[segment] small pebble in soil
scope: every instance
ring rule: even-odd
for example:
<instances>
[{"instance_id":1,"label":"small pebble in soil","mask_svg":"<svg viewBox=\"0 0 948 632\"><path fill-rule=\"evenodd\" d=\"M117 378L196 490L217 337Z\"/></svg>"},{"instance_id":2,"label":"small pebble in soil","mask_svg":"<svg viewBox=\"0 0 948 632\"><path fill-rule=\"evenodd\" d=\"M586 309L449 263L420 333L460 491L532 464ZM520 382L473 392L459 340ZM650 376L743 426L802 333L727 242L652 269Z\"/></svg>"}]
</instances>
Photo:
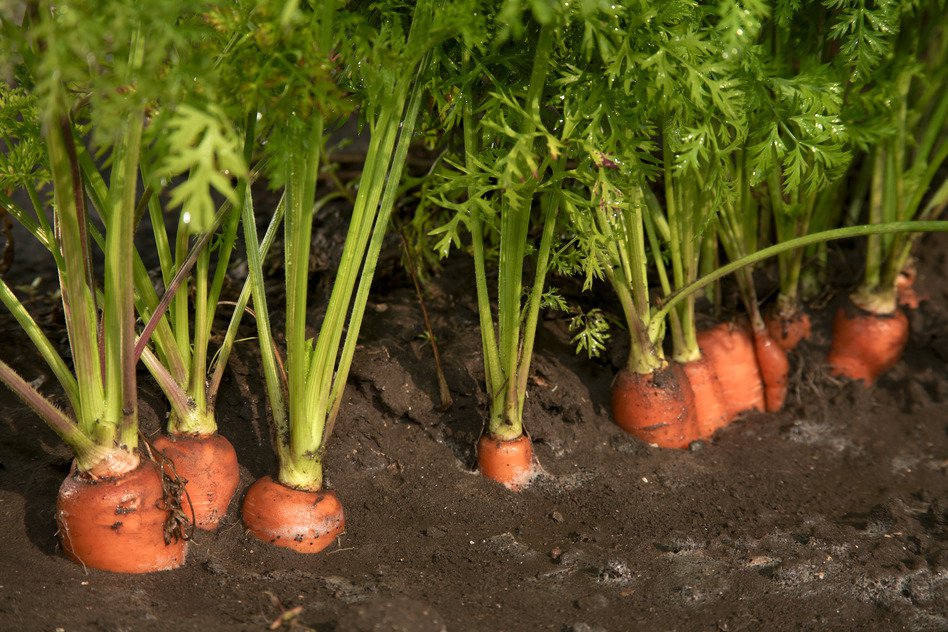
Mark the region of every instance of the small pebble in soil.
<instances>
[{"instance_id":1,"label":"small pebble in soil","mask_svg":"<svg viewBox=\"0 0 948 632\"><path fill-rule=\"evenodd\" d=\"M701 440L692 441L689 445L689 450L693 452L701 450L704 448L704 442Z\"/></svg>"},{"instance_id":2,"label":"small pebble in soil","mask_svg":"<svg viewBox=\"0 0 948 632\"><path fill-rule=\"evenodd\" d=\"M564 521L564 516L558 511L553 511L550 515L550 517L554 522L561 523Z\"/></svg>"},{"instance_id":3,"label":"small pebble in soil","mask_svg":"<svg viewBox=\"0 0 948 632\"><path fill-rule=\"evenodd\" d=\"M600 582L611 583L618 583L622 584L630 582L633 578L633 573L626 563L617 559L608 559L597 570L597 577Z\"/></svg>"},{"instance_id":4,"label":"small pebble in soil","mask_svg":"<svg viewBox=\"0 0 948 632\"><path fill-rule=\"evenodd\" d=\"M549 556L551 560L555 563L560 563L563 552L559 547L555 547L550 551Z\"/></svg>"}]
</instances>

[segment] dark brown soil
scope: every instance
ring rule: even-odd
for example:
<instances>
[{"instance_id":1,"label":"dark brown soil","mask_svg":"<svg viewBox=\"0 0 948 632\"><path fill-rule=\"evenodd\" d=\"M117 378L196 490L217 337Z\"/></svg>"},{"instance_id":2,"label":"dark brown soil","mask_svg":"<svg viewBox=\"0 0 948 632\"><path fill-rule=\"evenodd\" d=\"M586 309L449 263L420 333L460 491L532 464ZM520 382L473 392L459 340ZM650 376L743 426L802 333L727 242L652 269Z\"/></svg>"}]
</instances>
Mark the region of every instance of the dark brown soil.
<instances>
[{"instance_id":1,"label":"dark brown soil","mask_svg":"<svg viewBox=\"0 0 948 632\"><path fill-rule=\"evenodd\" d=\"M721 432L712 443L686 451L655 450L622 433L608 418L607 394L615 367L573 355L564 322L553 316L542 323L526 416L544 472L529 489L515 495L473 473L473 447L484 419L481 360L470 269L462 258L431 283L430 306L455 404L446 414L437 411L437 388L414 294L404 278L390 275L377 284L340 420L327 457L328 481L346 506L348 530L327 553L307 557L260 543L244 531L236 508L243 491L255 477L276 471L268 437L264 395L251 343L241 347L219 402L220 431L234 442L242 465L241 488L219 533L197 535L184 569L142 577L87 571L58 555L53 517L55 495L69 465L69 454L39 420L4 389L0 392L0 630L265 630L564 630L578 632L634 630L948 630L948 374L948 238L924 239L918 289L929 298L911 317L912 337L903 360L872 390L827 378L823 369L830 315L844 292L814 316L815 338L794 357L795 375L787 409L775 415L751 415ZM0 356L33 380L53 381L5 311L0 317ZM143 426L154 434L164 413L159 392L143 378ZM38 294L30 305L54 332L60 319L55 301Z\"/></svg>"}]
</instances>

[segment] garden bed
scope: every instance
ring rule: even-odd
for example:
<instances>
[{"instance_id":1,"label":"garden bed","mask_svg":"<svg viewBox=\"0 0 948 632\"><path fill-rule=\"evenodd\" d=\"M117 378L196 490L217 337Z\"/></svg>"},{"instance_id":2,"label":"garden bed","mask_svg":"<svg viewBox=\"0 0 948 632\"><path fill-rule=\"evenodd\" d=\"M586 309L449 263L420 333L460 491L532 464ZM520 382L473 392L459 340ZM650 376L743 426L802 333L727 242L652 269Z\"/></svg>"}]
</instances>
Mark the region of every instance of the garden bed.
<instances>
[{"instance_id":1,"label":"garden bed","mask_svg":"<svg viewBox=\"0 0 948 632\"><path fill-rule=\"evenodd\" d=\"M348 531L323 554L308 557L264 544L245 532L236 508L244 489L260 475L276 472L268 434L265 398L254 343L239 344L218 405L220 432L234 443L241 465L241 486L219 533L197 533L185 568L146 576L122 576L84 569L58 555L53 518L56 492L70 465L70 454L40 420L4 388L0 392L0 630L261 630L283 617L281 630L391 630L942 630L948 628L948 449L948 235L923 239L917 287L928 299L911 315L912 335L902 361L871 390L830 378L823 370L832 310L846 295L843 289L815 318L814 337L793 359L793 379L786 409L778 414L752 414L722 431L712 442L681 451L652 449L611 423L607 403L614 367L574 355L564 321L551 317L541 323L525 418L544 474L519 495L474 473L474 446L486 412L478 325L469 262L453 261L431 284L430 308L455 403L447 413L437 411L437 386L414 292L402 275L384 275L375 285L336 433L326 456L327 481L345 504ZM6 312L0 318L0 356L19 366L28 381L50 376ZM166 412L161 394L142 372L142 427L147 436L157 433ZM37 293L30 307L51 325L60 322L59 302ZM19 260L15 281L28 283L33 272ZM65 339L61 328L50 339Z\"/></svg>"}]
</instances>

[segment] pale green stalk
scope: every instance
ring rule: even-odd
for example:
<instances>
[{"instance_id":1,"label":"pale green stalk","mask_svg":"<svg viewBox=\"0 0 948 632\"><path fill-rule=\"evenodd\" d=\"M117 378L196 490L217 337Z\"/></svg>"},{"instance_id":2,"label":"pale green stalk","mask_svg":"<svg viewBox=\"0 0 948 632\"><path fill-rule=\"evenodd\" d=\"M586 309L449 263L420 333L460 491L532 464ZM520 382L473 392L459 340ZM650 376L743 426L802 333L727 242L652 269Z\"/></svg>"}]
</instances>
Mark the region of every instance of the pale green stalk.
<instances>
[{"instance_id":1,"label":"pale green stalk","mask_svg":"<svg viewBox=\"0 0 948 632\"><path fill-rule=\"evenodd\" d=\"M218 391L226 365L235 343L239 326L250 299L253 288L252 277L248 274L236 304L222 343L217 356L213 364L213 369L207 390L208 394L208 406L210 410L214 408ZM281 197L259 248L256 258L261 261L265 258L275 240L284 215L285 207L285 197Z\"/></svg>"},{"instance_id":2,"label":"pale green stalk","mask_svg":"<svg viewBox=\"0 0 948 632\"><path fill-rule=\"evenodd\" d=\"M78 158L85 185L85 189L103 222L108 222L110 211L108 203L108 188L90 156L80 147ZM187 380L187 369L179 354L166 351L176 348L175 338L166 314L157 323L152 337L155 341L161 359L179 384ZM148 321L159 304L159 299L147 269L138 252L133 253L134 261L133 275L135 289L136 307L143 320ZM90 226L90 233L104 252L105 242L94 226ZM151 198L149 205L158 203L156 198Z\"/></svg>"},{"instance_id":3,"label":"pale green stalk","mask_svg":"<svg viewBox=\"0 0 948 632\"><path fill-rule=\"evenodd\" d=\"M535 178L529 178L525 184L506 191L502 197L498 291L499 355L505 385L504 412L502 418L493 410L487 432L495 438L509 440L522 436L522 411L518 403L517 387L521 371L521 349L523 330L521 325L522 311L521 300L526 242L533 199L538 183ZM549 24L541 27L537 41L530 81L525 98L528 115L524 119L520 130L522 138L533 136L540 113L540 100L549 70L550 59L553 49L553 27Z\"/></svg>"},{"instance_id":4,"label":"pale green stalk","mask_svg":"<svg viewBox=\"0 0 948 632\"><path fill-rule=\"evenodd\" d=\"M48 424L51 429L73 450L80 471L86 471L94 467L105 455L105 450L91 439L78 427L76 423L51 403L8 365L0 359L0 380Z\"/></svg>"},{"instance_id":5,"label":"pale green stalk","mask_svg":"<svg viewBox=\"0 0 948 632\"><path fill-rule=\"evenodd\" d=\"M479 205L484 202L478 197L475 186L471 184L468 188L468 196L467 203L469 208L471 240L473 252L479 326L485 370L485 379L489 397L491 401L489 427L499 426L503 421L504 380L501 368L494 322L490 301L487 279L483 227ZM475 157L480 149L478 135L473 116L474 100L470 91L466 91L463 96L462 109L462 122L465 158L465 166L469 174L475 171ZM470 53L465 49L464 56L464 68L470 68Z\"/></svg>"},{"instance_id":6,"label":"pale green stalk","mask_svg":"<svg viewBox=\"0 0 948 632\"><path fill-rule=\"evenodd\" d=\"M97 310L94 301L94 289L86 284L85 260L80 242L81 234L73 190L79 184L74 182L63 135L63 128L57 115L52 114L46 122L47 148L52 179L58 232L58 248L62 254L62 267L59 271L67 330L78 386L79 408L75 411L80 430L88 437L98 437L97 424L104 414L105 389L100 365L97 331Z\"/></svg>"},{"instance_id":7,"label":"pale green stalk","mask_svg":"<svg viewBox=\"0 0 948 632\"><path fill-rule=\"evenodd\" d=\"M133 282L136 188L141 141L143 112L132 112L122 124L122 133L113 153L114 161L109 192L111 212L106 232L104 317L106 419L118 425L118 444L128 450L138 447L138 400L134 351L136 338L135 323L134 287Z\"/></svg>"},{"instance_id":8,"label":"pale green stalk","mask_svg":"<svg viewBox=\"0 0 948 632\"><path fill-rule=\"evenodd\" d=\"M245 187L242 209L242 222L245 241L248 273L254 308L266 388L274 433L274 447L281 463L289 459L287 447L289 443L289 425L286 409L286 401L277 362L276 350L273 341L266 300L266 288L262 268L262 259L257 247L258 242L252 199L248 183Z\"/></svg>"},{"instance_id":9,"label":"pale green stalk","mask_svg":"<svg viewBox=\"0 0 948 632\"><path fill-rule=\"evenodd\" d=\"M528 381L538 320L544 287L547 274L555 229L560 206L561 196L560 190L561 182L558 178L556 186L546 202L546 210L544 214L544 227L538 252L533 285L529 295L527 311L523 324L523 340L518 359L518 371L515 390L508 392L508 410L512 403L511 398L516 402L516 417L522 421ZM564 160L556 171L562 171Z\"/></svg>"},{"instance_id":10,"label":"pale green stalk","mask_svg":"<svg viewBox=\"0 0 948 632\"><path fill-rule=\"evenodd\" d=\"M647 266L644 201L638 188L634 187L622 201L616 218L611 218L603 207L597 204L594 211L599 230L604 236L614 263L604 265L605 274L620 300L629 330L630 346L626 369L631 372L641 374L650 373L665 364L659 338L653 338L650 334L651 317L648 293Z\"/></svg>"},{"instance_id":11,"label":"pale green stalk","mask_svg":"<svg viewBox=\"0 0 948 632\"><path fill-rule=\"evenodd\" d=\"M655 314L657 318L664 317L691 294L700 290L723 277L791 249L804 247L822 242L846 238L902 232L914 233L937 232L948 232L948 221L907 221L846 227L814 233L764 248L735 260L690 284L669 297Z\"/></svg>"},{"instance_id":12,"label":"pale green stalk","mask_svg":"<svg viewBox=\"0 0 948 632\"><path fill-rule=\"evenodd\" d=\"M285 174L287 207L285 219L286 333L286 370L288 382L289 446L287 461L280 459L280 482L295 487L320 486L322 477L321 462L314 456L321 436L322 420L313 417L314 409L307 401L311 393L307 388L311 347L306 339L306 318L309 257L314 210L315 186L319 165L319 153L324 143L322 118L318 117L313 124L311 135L304 147L293 148L295 153L288 161L289 171ZM350 263L344 252L339 268ZM326 321L332 320L327 312Z\"/></svg>"},{"instance_id":13,"label":"pale green stalk","mask_svg":"<svg viewBox=\"0 0 948 632\"><path fill-rule=\"evenodd\" d=\"M5 282L0 278L0 299L40 353L66 394L74 410L79 410L79 398L78 385L75 377L71 372L58 352Z\"/></svg>"},{"instance_id":14,"label":"pale green stalk","mask_svg":"<svg viewBox=\"0 0 948 632\"><path fill-rule=\"evenodd\" d=\"M400 129L397 148L391 163L384 193L374 226L371 240L364 258L364 262L346 331L346 335L329 400L330 408L321 446L331 433L341 402L355 350L374 274L392 213L396 203L403 171L405 166L420 108L422 91L421 82L416 80ZM427 60L420 64L419 75L427 64Z\"/></svg>"}]
</instances>

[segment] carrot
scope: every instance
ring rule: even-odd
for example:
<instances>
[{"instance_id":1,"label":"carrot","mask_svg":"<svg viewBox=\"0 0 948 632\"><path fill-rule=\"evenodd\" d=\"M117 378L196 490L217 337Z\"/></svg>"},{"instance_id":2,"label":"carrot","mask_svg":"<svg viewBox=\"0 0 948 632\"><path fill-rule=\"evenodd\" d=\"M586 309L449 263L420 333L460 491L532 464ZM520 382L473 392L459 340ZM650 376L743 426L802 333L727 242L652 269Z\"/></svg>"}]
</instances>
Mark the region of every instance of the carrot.
<instances>
[{"instance_id":1,"label":"carrot","mask_svg":"<svg viewBox=\"0 0 948 632\"><path fill-rule=\"evenodd\" d=\"M803 340L808 340L811 336L811 318L804 310L799 308L788 314L783 313L775 307L764 316L769 336L785 351L791 351Z\"/></svg>"},{"instance_id":2,"label":"carrot","mask_svg":"<svg viewBox=\"0 0 948 632\"><path fill-rule=\"evenodd\" d=\"M700 438L709 438L719 429L729 423L731 419L728 412L723 393L722 387L713 367L706 358L702 357L697 360L690 361L682 365L694 396L694 404L697 433Z\"/></svg>"},{"instance_id":3,"label":"carrot","mask_svg":"<svg viewBox=\"0 0 948 632\"><path fill-rule=\"evenodd\" d=\"M784 348L775 341L765 329L754 330L754 348L758 366L764 387L765 407L768 412L775 412L780 410L784 403L787 391L789 368L789 362Z\"/></svg>"},{"instance_id":4,"label":"carrot","mask_svg":"<svg viewBox=\"0 0 948 632\"><path fill-rule=\"evenodd\" d=\"M66 556L86 567L121 573L143 573L176 568L184 564L188 542L177 539L166 545L164 527L170 513L163 500L164 496L160 469L151 461L142 461L136 468L120 477L92 478L74 471L62 482L57 500L56 520L60 543Z\"/></svg>"},{"instance_id":5,"label":"carrot","mask_svg":"<svg viewBox=\"0 0 948 632\"><path fill-rule=\"evenodd\" d=\"M756 355L755 346L746 324L723 323L698 333L699 349L712 366L720 382L728 415L731 419L744 412L751 410L764 411L766 407L762 381Z\"/></svg>"},{"instance_id":6,"label":"carrot","mask_svg":"<svg viewBox=\"0 0 948 632\"><path fill-rule=\"evenodd\" d=\"M681 365L671 361L664 367L649 373L638 373L624 369L619 372L613 382L611 392L613 418L622 429L655 446L667 448L687 448L691 442L700 437L695 416L694 395Z\"/></svg>"},{"instance_id":7,"label":"carrot","mask_svg":"<svg viewBox=\"0 0 948 632\"><path fill-rule=\"evenodd\" d=\"M225 514L239 482L239 472L236 452L230 442L222 436L216 433L209 435L162 435L154 440L153 446L173 462L175 474L186 481L185 488L194 510L195 527L211 531L216 529Z\"/></svg>"},{"instance_id":8,"label":"carrot","mask_svg":"<svg viewBox=\"0 0 948 632\"><path fill-rule=\"evenodd\" d=\"M243 521L249 530L260 540L303 553L316 553L327 547L343 532L345 524L343 508L335 493L329 490L309 491L290 488L275 481L269 476L264 476L256 481L248 490L242 508Z\"/></svg>"},{"instance_id":9,"label":"carrot","mask_svg":"<svg viewBox=\"0 0 948 632\"><path fill-rule=\"evenodd\" d=\"M909 335L908 319L903 311L897 308L893 314L875 314L854 306L838 309L834 320L832 345L828 359L833 374L863 381L867 387L872 385L879 376L898 362Z\"/></svg>"},{"instance_id":10,"label":"carrot","mask_svg":"<svg viewBox=\"0 0 948 632\"><path fill-rule=\"evenodd\" d=\"M493 437L486 433L478 441L478 463L481 473L485 476L504 485L514 491L518 491L528 484L534 474L532 442L528 435L522 434L514 439L506 440Z\"/></svg>"}]
</instances>

